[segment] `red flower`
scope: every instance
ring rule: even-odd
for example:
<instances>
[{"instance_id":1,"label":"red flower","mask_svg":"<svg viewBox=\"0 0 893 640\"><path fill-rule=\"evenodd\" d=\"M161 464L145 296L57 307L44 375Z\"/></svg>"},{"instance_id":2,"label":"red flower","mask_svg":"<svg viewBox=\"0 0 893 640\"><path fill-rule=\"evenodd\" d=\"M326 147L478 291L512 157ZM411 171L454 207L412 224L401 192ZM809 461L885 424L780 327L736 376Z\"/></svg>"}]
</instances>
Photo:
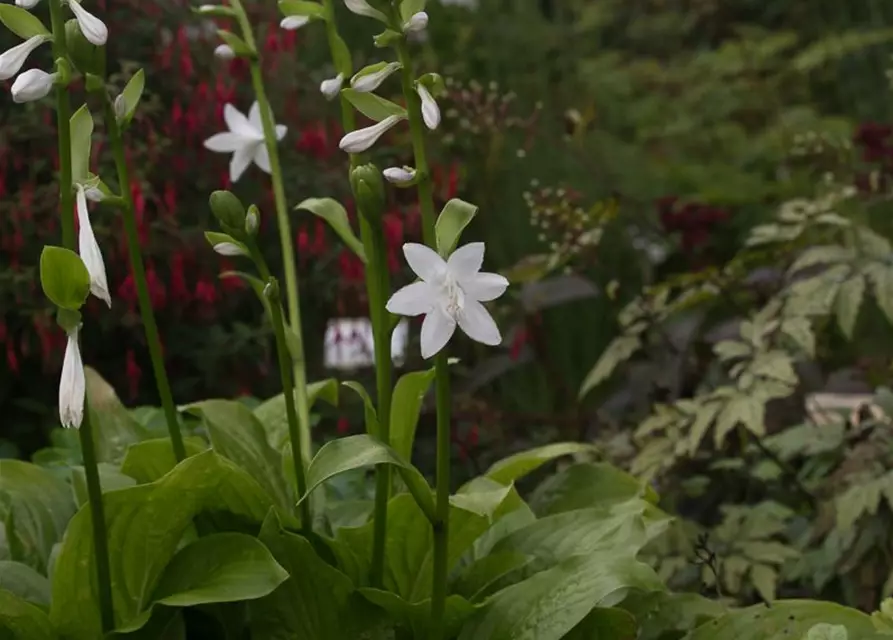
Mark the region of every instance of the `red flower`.
<instances>
[{"instance_id":1,"label":"red flower","mask_svg":"<svg viewBox=\"0 0 893 640\"><path fill-rule=\"evenodd\" d=\"M197 282L194 294L196 300L206 306L211 306L215 304L218 298L218 294L214 283L205 278L203 278Z\"/></svg>"},{"instance_id":2,"label":"red flower","mask_svg":"<svg viewBox=\"0 0 893 640\"><path fill-rule=\"evenodd\" d=\"M15 351L14 345L12 341L8 341L7 344L6 355L7 361L7 365L9 369L12 373L18 373L19 369L19 364L17 355Z\"/></svg>"},{"instance_id":3,"label":"red flower","mask_svg":"<svg viewBox=\"0 0 893 640\"><path fill-rule=\"evenodd\" d=\"M141 369L138 364L137 365L133 350L128 350L126 358L126 376L128 381L129 395L131 400L135 399L138 393L140 380L142 373Z\"/></svg>"},{"instance_id":4,"label":"red flower","mask_svg":"<svg viewBox=\"0 0 893 640\"><path fill-rule=\"evenodd\" d=\"M151 303L153 309L161 311L166 305L167 295L165 287L163 283L159 278L154 268L151 266L146 269L146 276L147 286Z\"/></svg>"},{"instance_id":5,"label":"red flower","mask_svg":"<svg viewBox=\"0 0 893 640\"><path fill-rule=\"evenodd\" d=\"M170 290L172 299L179 304L183 304L187 303L191 300L192 296L185 279L184 266L184 258L183 254L178 252L173 255L171 259Z\"/></svg>"},{"instance_id":6,"label":"red flower","mask_svg":"<svg viewBox=\"0 0 893 640\"><path fill-rule=\"evenodd\" d=\"M342 417L337 420L337 430L338 434L342 435L347 434L350 430L350 424L347 418Z\"/></svg>"}]
</instances>

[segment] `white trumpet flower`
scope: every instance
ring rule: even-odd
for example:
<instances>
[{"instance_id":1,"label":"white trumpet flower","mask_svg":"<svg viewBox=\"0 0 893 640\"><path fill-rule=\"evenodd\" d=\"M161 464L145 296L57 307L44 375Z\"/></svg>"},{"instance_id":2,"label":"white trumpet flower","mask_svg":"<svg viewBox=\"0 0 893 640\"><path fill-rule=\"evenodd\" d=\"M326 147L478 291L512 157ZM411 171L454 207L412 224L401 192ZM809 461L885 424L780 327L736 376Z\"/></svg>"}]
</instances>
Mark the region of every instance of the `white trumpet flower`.
<instances>
[{"instance_id":1,"label":"white trumpet flower","mask_svg":"<svg viewBox=\"0 0 893 640\"><path fill-rule=\"evenodd\" d=\"M0 54L0 80L6 80L12 78L18 73L30 54L42 44L52 39L47 35L35 35L16 46Z\"/></svg>"},{"instance_id":2,"label":"white trumpet flower","mask_svg":"<svg viewBox=\"0 0 893 640\"><path fill-rule=\"evenodd\" d=\"M353 13L360 15L377 19L383 22L387 22L387 17L380 11L374 8L365 0L344 0L346 7Z\"/></svg>"},{"instance_id":3,"label":"white trumpet flower","mask_svg":"<svg viewBox=\"0 0 893 640\"><path fill-rule=\"evenodd\" d=\"M74 328L67 335L67 341L59 387L59 415L62 426L66 428L80 428L83 419L84 402L86 391L85 374L78 343L78 328Z\"/></svg>"},{"instance_id":4,"label":"white trumpet flower","mask_svg":"<svg viewBox=\"0 0 893 640\"><path fill-rule=\"evenodd\" d=\"M405 167L395 167L387 168L382 172L385 179L394 184L398 185L402 185L410 183L416 178L416 171L414 168L403 166Z\"/></svg>"},{"instance_id":5,"label":"white trumpet flower","mask_svg":"<svg viewBox=\"0 0 893 640\"><path fill-rule=\"evenodd\" d=\"M310 18L306 16L285 16L280 22L280 27L286 30L296 30L306 25L310 22Z\"/></svg>"},{"instance_id":6,"label":"white trumpet flower","mask_svg":"<svg viewBox=\"0 0 893 640\"><path fill-rule=\"evenodd\" d=\"M331 100L335 98L339 93L343 85L344 77L340 72L336 77L324 80L320 85L320 91L326 99Z\"/></svg>"},{"instance_id":7,"label":"white trumpet flower","mask_svg":"<svg viewBox=\"0 0 893 640\"><path fill-rule=\"evenodd\" d=\"M225 44L219 44L214 50L214 55L218 58L222 60L227 61L233 60L236 56L235 51L229 45Z\"/></svg>"},{"instance_id":8,"label":"white trumpet flower","mask_svg":"<svg viewBox=\"0 0 893 640\"><path fill-rule=\"evenodd\" d=\"M424 245L407 242L402 249L409 265L421 280L397 290L387 303L387 309L392 313L407 316L425 315L421 333L421 351L423 358L428 359L442 350L454 333L457 325L473 340L492 346L500 344L502 337L493 319L481 302L493 301L504 293L509 284L506 278L498 274L480 272L485 250L485 243L470 243L453 252L445 262L434 250Z\"/></svg>"},{"instance_id":9,"label":"white trumpet flower","mask_svg":"<svg viewBox=\"0 0 893 640\"><path fill-rule=\"evenodd\" d=\"M95 238L89 215L86 190L82 185L77 185L76 206L79 227L78 240L78 250L81 258L90 276L90 287L91 293L111 307L111 301L104 262L101 251Z\"/></svg>"},{"instance_id":10,"label":"white trumpet flower","mask_svg":"<svg viewBox=\"0 0 893 640\"><path fill-rule=\"evenodd\" d=\"M434 98L424 85L418 84L416 88L417 92L421 99L421 107L423 119L426 125L430 130L434 130L439 126L441 118L440 110Z\"/></svg>"},{"instance_id":11,"label":"white trumpet flower","mask_svg":"<svg viewBox=\"0 0 893 640\"><path fill-rule=\"evenodd\" d=\"M108 36L108 30L105 24L98 18L83 8L78 0L69 0L68 4L72 11L77 21L79 28L86 39L92 44L98 46L102 46L106 44Z\"/></svg>"},{"instance_id":12,"label":"white trumpet flower","mask_svg":"<svg viewBox=\"0 0 893 640\"><path fill-rule=\"evenodd\" d=\"M48 95L58 77L58 73L48 73L38 69L31 69L19 75L14 82L11 88L12 99L16 103L24 103L38 100Z\"/></svg>"},{"instance_id":13,"label":"white trumpet flower","mask_svg":"<svg viewBox=\"0 0 893 640\"><path fill-rule=\"evenodd\" d=\"M241 256L245 256L247 255L241 247L231 242L221 242L213 246L214 251L220 255L232 257Z\"/></svg>"},{"instance_id":14,"label":"white trumpet flower","mask_svg":"<svg viewBox=\"0 0 893 640\"><path fill-rule=\"evenodd\" d=\"M370 92L376 89L391 75L403 66L397 62L391 62L374 72L363 74L355 74L351 80L351 87L355 90L361 92Z\"/></svg>"},{"instance_id":15,"label":"white trumpet flower","mask_svg":"<svg viewBox=\"0 0 893 640\"><path fill-rule=\"evenodd\" d=\"M340 141L339 146L342 150L351 153L362 153L371 147L383 134L406 117L402 115L392 115L374 125L348 133Z\"/></svg>"},{"instance_id":16,"label":"white trumpet flower","mask_svg":"<svg viewBox=\"0 0 893 640\"><path fill-rule=\"evenodd\" d=\"M229 131L213 135L204 142L205 148L215 152L233 154L230 165L230 180L235 183L241 177L252 161L267 174L271 173L270 158L265 144L259 104L254 102L247 117L231 104L226 104L224 108L224 118ZM286 125L275 125L276 139L281 140L287 134Z\"/></svg>"},{"instance_id":17,"label":"white trumpet flower","mask_svg":"<svg viewBox=\"0 0 893 640\"><path fill-rule=\"evenodd\" d=\"M425 11L414 13L403 25L403 29L404 33L418 33L424 31L427 27L429 18Z\"/></svg>"}]
</instances>

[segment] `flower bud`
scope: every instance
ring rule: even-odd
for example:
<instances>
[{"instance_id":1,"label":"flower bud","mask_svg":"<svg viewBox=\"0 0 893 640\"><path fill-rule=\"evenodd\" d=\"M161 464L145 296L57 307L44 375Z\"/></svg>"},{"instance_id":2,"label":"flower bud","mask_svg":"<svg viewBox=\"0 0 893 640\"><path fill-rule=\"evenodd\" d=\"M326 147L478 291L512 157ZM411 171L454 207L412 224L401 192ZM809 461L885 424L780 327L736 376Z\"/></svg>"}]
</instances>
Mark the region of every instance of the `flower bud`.
<instances>
[{"instance_id":1,"label":"flower bud","mask_svg":"<svg viewBox=\"0 0 893 640\"><path fill-rule=\"evenodd\" d=\"M246 212L244 207L237 197L229 191L218 190L212 193L209 200L212 211L225 230L231 234L241 233L245 226L246 216Z\"/></svg>"},{"instance_id":2,"label":"flower bud","mask_svg":"<svg viewBox=\"0 0 893 640\"><path fill-rule=\"evenodd\" d=\"M39 2L39 0L15 0L16 6L29 10L35 7Z\"/></svg>"},{"instance_id":3,"label":"flower bud","mask_svg":"<svg viewBox=\"0 0 893 640\"><path fill-rule=\"evenodd\" d=\"M405 166L403 167L394 167L388 168L383 171L384 176L389 182L398 186L407 186L414 183L418 172L413 168Z\"/></svg>"},{"instance_id":4,"label":"flower bud","mask_svg":"<svg viewBox=\"0 0 893 640\"><path fill-rule=\"evenodd\" d=\"M372 126L356 130L345 135L339 143L339 147L344 151L351 153L362 153L368 149L386 132L406 117L402 115L393 115Z\"/></svg>"},{"instance_id":5,"label":"flower bud","mask_svg":"<svg viewBox=\"0 0 893 640\"><path fill-rule=\"evenodd\" d=\"M341 90L344 78L343 74L339 73L336 77L324 80L320 85L320 90L326 99L331 100L337 96Z\"/></svg>"},{"instance_id":6,"label":"flower bud","mask_svg":"<svg viewBox=\"0 0 893 640\"><path fill-rule=\"evenodd\" d=\"M280 27L286 30L297 30L304 26L310 22L310 18L306 16L300 16L296 15L294 16L285 16L280 22Z\"/></svg>"},{"instance_id":7,"label":"flower bud","mask_svg":"<svg viewBox=\"0 0 893 640\"><path fill-rule=\"evenodd\" d=\"M35 35L16 46L0 54L0 80L6 80L12 78L18 73L30 54L42 44L51 39L51 37L46 35Z\"/></svg>"},{"instance_id":8,"label":"flower bud","mask_svg":"<svg viewBox=\"0 0 893 640\"><path fill-rule=\"evenodd\" d=\"M58 73L47 73L39 69L31 69L19 75L13 84L11 90L12 98L15 103L24 103L38 100L48 95L58 77Z\"/></svg>"},{"instance_id":9,"label":"flower bud","mask_svg":"<svg viewBox=\"0 0 893 640\"><path fill-rule=\"evenodd\" d=\"M98 46L102 46L106 44L108 36L108 29L104 23L81 6L78 0L69 0L69 5L85 38L92 44Z\"/></svg>"},{"instance_id":10,"label":"flower bud","mask_svg":"<svg viewBox=\"0 0 893 640\"><path fill-rule=\"evenodd\" d=\"M390 63L380 63L366 68L357 73L351 80L351 87L357 91L362 92L370 92L376 89L391 75L403 66L398 62L392 62Z\"/></svg>"},{"instance_id":11,"label":"flower bud","mask_svg":"<svg viewBox=\"0 0 893 640\"><path fill-rule=\"evenodd\" d=\"M118 121L123 120L127 115L128 107L127 102L123 94L119 94L114 101L114 107L115 115Z\"/></svg>"},{"instance_id":12,"label":"flower bud","mask_svg":"<svg viewBox=\"0 0 893 640\"><path fill-rule=\"evenodd\" d=\"M220 242L213 246L214 251L220 255L231 257L247 256L248 255L244 249L238 244L230 242Z\"/></svg>"},{"instance_id":13,"label":"flower bud","mask_svg":"<svg viewBox=\"0 0 893 640\"><path fill-rule=\"evenodd\" d=\"M276 303L279 301L280 293L278 282L276 278L271 277L264 287L263 292L264 296L272 303Z\"/></svg>"},{"instance_id":14,"label":"flower bud","mask_svg":"<svg viewBox=\"0 0 893 640\"><path fill-rule=\"evenodd\" d=\"M229 45L225 44L221 44L216 47L214 51L214 55L218 58L222 60L227 61L233 60L236 56L235 51Z\"/></svg>"},{"instance_id":15,"label":"flower bud","mask_svg":"<svg viewBox=\"0 0 893 640\"><path fill-rule=\"evenodd\" d=\"M425 30L428 24L428 16L426 12L422 11L411 16L410 19L403 24L403 29L404 33L418 33Z\"/></svg>"},{"instance_id":16,"label":"flower bud","mask_svg":"<svg viewBox=\"0 0 893 640\"><path fill-rule=\"evenodd\" d=\"M259 210L256 205L251 204L248 210L245 221L245 231L250 236L256 235L259 225Z\"/></svg>"},{"instance_id":17,"label":"flower bud","mask_svg":"<svg viewBox=\"0 0 893 640\"><path fill-rule=\"evenodd\" d=\"M439 125L441 117L439 108L435 100L427 88L422 84L418 84L416 88L418 94L421 100L421 108L423 119L427 127L431 130L436 129Z\"/></svg>"},{"instance_id":18,"label":"flower bud","mask_svg":"<svg viewBox=\"0 0 893 640\"><path fill-rule=\"evenodd\" d=\"M385 192L381 172L374 164L369 163L355 168L350 172L350 182L360 213L370 220L379 220L384 211L385 203Z\"/></svg>"}]
</instances>

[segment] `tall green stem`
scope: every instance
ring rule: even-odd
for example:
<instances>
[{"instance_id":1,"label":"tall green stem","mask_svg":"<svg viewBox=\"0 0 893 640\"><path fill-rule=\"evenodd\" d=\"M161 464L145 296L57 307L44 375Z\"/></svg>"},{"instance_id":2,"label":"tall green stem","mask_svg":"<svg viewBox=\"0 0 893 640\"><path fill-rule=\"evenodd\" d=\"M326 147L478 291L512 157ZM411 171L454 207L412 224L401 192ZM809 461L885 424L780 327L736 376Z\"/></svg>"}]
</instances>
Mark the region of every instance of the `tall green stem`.
<instances>
[{"instance_id":1,"label":"tall green stem","mask_svg":"<svg viewBox=\"0 0 893 640\"><path fill-rule=\"evenodd\" d=\"M88 401L85 396L83 419L79 431L93 530L94 551L96 562L100 610L103 631L110 632L114 627L114 615L109 564L108 544L103 501ZM74 251L78 250L74 227L74 218L70 118L71 110L67 87L59 86L56 90L57 126L60 175L59 180L61 225L63 246ZM49 4L53 37L53 49L54 59L68 59L64 20L60 0L49 0Z\"/></svg>"},{"instance_id":2,"label":"tall green stem","mask_svg":"<svg viewBox=\"0 0 893 640\"><path fill-rule=\"evenodd\" d=\"M135 215L135 208L131 190L122 133L117 121L112 101L106 100L105 117L117 172L120 191L124 201L124 213L123 218L130 259L131 269L136 287L141 316L154 374L170 437L175 458L179 462L186 458L186 453L169 380L166 372L157 325L151 303L139 241Z\"/></svg>"},{"instance_id":3,"label":"tall green stem","mask_svg":"<svg viewBox=\"0 0 893 640\"><path fill-rule=\"evenodd\" d=\"M270 161L272 182L281 247L287 304L287 322L295 336L296 353L292 353L296 408L299 421L299 449L302 453L302 462L308 465L311 448L309 408L299 293L298 278L280 162L276 132L269 101L266 94L260 63L256 56L251 62L251 76L256 99L259 107L266 147ZM232 0L230 6L235 11L244 40L252 51L257 51L253 30L240 0Z\"/></svg>"},{"instance_id":4,"label":"tall green stem","mask_svg":"<svg viewBox=\"0 0 893 640\"><path fill-rule=\"evenodd\" d=\"M431 622L431 640L442 639L447 582L447 559L449 531L449 519L451 428L450 409L450 383L446 350L442 350L435 358L437 423L436 496L436 518L433 524L434 550ZM401 78L404 97L407 107L415 166L419 180L417 186L424 242L436 251L435 218L432 181L426 155L424 125L421 113L421 100L414 88L413 65L405 39L401 39L397 44L398 59L402 66Z\"/></svg>"}]
</instances>

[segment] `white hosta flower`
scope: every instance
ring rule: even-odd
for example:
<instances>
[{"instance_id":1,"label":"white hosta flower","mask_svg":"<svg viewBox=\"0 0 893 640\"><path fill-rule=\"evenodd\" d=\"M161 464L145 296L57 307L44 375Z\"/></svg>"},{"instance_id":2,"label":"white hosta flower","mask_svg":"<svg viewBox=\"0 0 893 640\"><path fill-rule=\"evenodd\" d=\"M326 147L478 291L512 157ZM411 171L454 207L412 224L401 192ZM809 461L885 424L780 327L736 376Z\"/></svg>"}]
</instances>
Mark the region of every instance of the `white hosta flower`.
<instances>
[{"instance_id":1,"label":"white hosta flower","mask_svg":"<svg viewBox=\"0 0 893 640\"><path fill-rule=\"evenodd\" d=\"M0 54L0 80L6 80L11 78L18 73L30 54L42 44L50 40L50 36L44 35L35 35L16 46Z\"/></svg>"},{"instance_id":2,"label":"white hosta flower","mask_svg":"<svg viewBox=\"0 0 893 640\"><path fill-rule=\"evenodd\" d=\"M59 412L61 425L66 428L80 428L83 419L84 404L86 389L85 374L78 343L78 329L74 328L67 336L67 341L59 387Z\"/></svg>"},{"instance_id":3,"label":"white hosta flower","mask_svg":"<svg viewBox=\"0 0 893 640\"><path fill-rule=\"evenodd\" d=\"M423 11L411 15L410 19L403 24L403 29L404 33L418 33L425 30L427 27L429 18L427 13Z\"/></svg>"},{"instance_id":4,"label":"white hosta flower","mask_svg":"<svg viewBox=\"0 0 893 640\"><path fill-rule=\"evenodd\" d=\"M306 25L310 22L310 18L306 16L285 16L280 22L280 27L286 30L296 30Z\"/></svg>"},{"instance_id":5,"label":"white hosta flower","mask_svg":"<svg viewBox=\"0 0 893 640\"><path fill-rule=\"evenodd\" d=\"M371 147L383 134L405 118L405 116L399 115L392 115L374 125L348 133L340 140L339 147L349 153L362 153Z\"/></svg>"},{"instance_id":6,"label":"white hosta flower","mask_svg":"<svg viewBox=\"0 0 893 640\"><path fill-rule=\"evenodd\" d=\"M377 19L384 22L388 22L386 16L380 11L374 8L365 0L344 0L346 8L356 14Z\"/></svg>"},{"instance_id":7,"label":"white hosta flower","mask_svg":"<svg viewBox=\"0 0 893 640\"><path fill-rule=\"evenodd\" d=\"M214 251L221 255L230 257L243 256L247 255L241 247L231 242L221 242L213 246Z\"/></svg>"},{"instance_id":8,"label":"white hosta flower","mask_svg":"<svg viewBox=\"0 0 893 640\"><path fill-rule=\"evenodd\" d=\"M439 125L441 117L440 110L435 100L426 87L419 83L416 88L417 92L421 99L421 107L423 119L427 127L431 130L436 129Z\"/></svg>"},{"instance_id":9,"label":"white hosta flower","mask_svg":"<svg viewBox=\"0 0 893 640\"><path fill-rule=\"evenodd\" d=\"M395 167L387 168L382 172L385 179L394 184L401 185L410 183L416 178L416 169L405 166L403 167Z\"/></svg>"},{"instance_id":10,"label":"white hosta flower","mask_svg":"<svg viewBox=\"0 0 893 640\"><path fill-rule=\"evenodd\" d=\"M270 160L265 143L259 105L256 101L252 106L248 118L231 104L226 104L224 110L224 118L229 131L213 135L203 143L206 149L216 152L233 154L230 165L230 178L232 182L237 182L252 161L267 174L271 173ZM275 125L276 137L280 141L285 135L288 128L284 125Z\"/></svg>"},{"instance_id":11,"label":"white hosta flower","mask_svg":"<svg viewBox=\"0 0 893 640\"><path fill-rule=\"evenodd\" d=\"M351 87L355 90L361 92L370 92L376 89L391 75L403 66L397 62L393 62L386 65L381 69L374 72L361 75L360 74L354 75L351 81Z\"/></svg>"},{"instance_id":12,"label":"white hosta flower","mask_svg":"<svg viewBox=\"0 0 893 640\"><path fill-rule=\"evenodd\" d=\"M29 10L35 7L39 2L39 0L16 0L15 2L16 6Z\"/></svg>"},{"instance_id":13,"label":"white hosta flower","mask_svg":"<svg viewBox=\"0 0 893 640\"><path fill-rule=\"evenodd\" d=\"M397 291L387 303L387 310L398 315L411 316L425 315L421 333L421 351L423 358L429 358L441 351L453 335L457 324L471 338L481 343L493 346L500 344L502 340L498 327L481 302L491 301L502 295L508 286L507 279L496 273L480 273L485 249L484 243L470 243L458 249L445 261L432 249L424 245L408 243L402 247L407 261L420 280Z\"/></svg>"},{"instance_id":14,"label":"white hosta flower","mask_svg":"<svg viewBox=\"0 0 893 640\"><path fill-rule=\"evenodd\" d=\"M93 231L89 215L86 191L83 186L77 185L76 206L79 227L78 240L78 250L81 258L90 276L90 287L91 293L111 307L111 302L104 261Z\"/></svg>"},{"instance_id":15,"label":"white hosta flower","mask_svg":"<svg viewBox=\"0 0 893 640\"><path fill-rule=\"evenodd\" d=\"M79 28L86 39L92 44L98 46L102 46L106 44L108 36L108 30L105 24L99 19L83 8L78 0L69 0L69 5L77 21Z\"/></svg>"},{"instance_id":16,"label":"white hosta flower","mask_svg":"<svg viewBox=\"0 0 893 640\"><path fill-rule=\"evenodd\" d=\"M58 73L48 73L38 69L31 69L19 75L14 82L11 88L12 99L16 103L24 103L38 100L48 95L58 77Z\"/></svg>"},{"instance_id":17,"label":"white hosta flower","mask_svg":"<svg viewBox=\"0 0 893 640\"><path fill-rule=\"evenodd\" d=\"M344 77L340 72L336 77L324 80L320 85L320 92L324 95L326 99L331 100L335 98L339 93L343 85Z\"/></svg>"},{"instance_id":18,"label":"white hosta flower","mask_svg":"<svg viewBox=\"0 0 893 640\"><path fill-rule=\"evenodd\" d=\"M218 58L227 61L233 60L236 56L235 51L229 45L225 44L219 44L214 51L214 55Z\"/></svg>"}]
</instances>

